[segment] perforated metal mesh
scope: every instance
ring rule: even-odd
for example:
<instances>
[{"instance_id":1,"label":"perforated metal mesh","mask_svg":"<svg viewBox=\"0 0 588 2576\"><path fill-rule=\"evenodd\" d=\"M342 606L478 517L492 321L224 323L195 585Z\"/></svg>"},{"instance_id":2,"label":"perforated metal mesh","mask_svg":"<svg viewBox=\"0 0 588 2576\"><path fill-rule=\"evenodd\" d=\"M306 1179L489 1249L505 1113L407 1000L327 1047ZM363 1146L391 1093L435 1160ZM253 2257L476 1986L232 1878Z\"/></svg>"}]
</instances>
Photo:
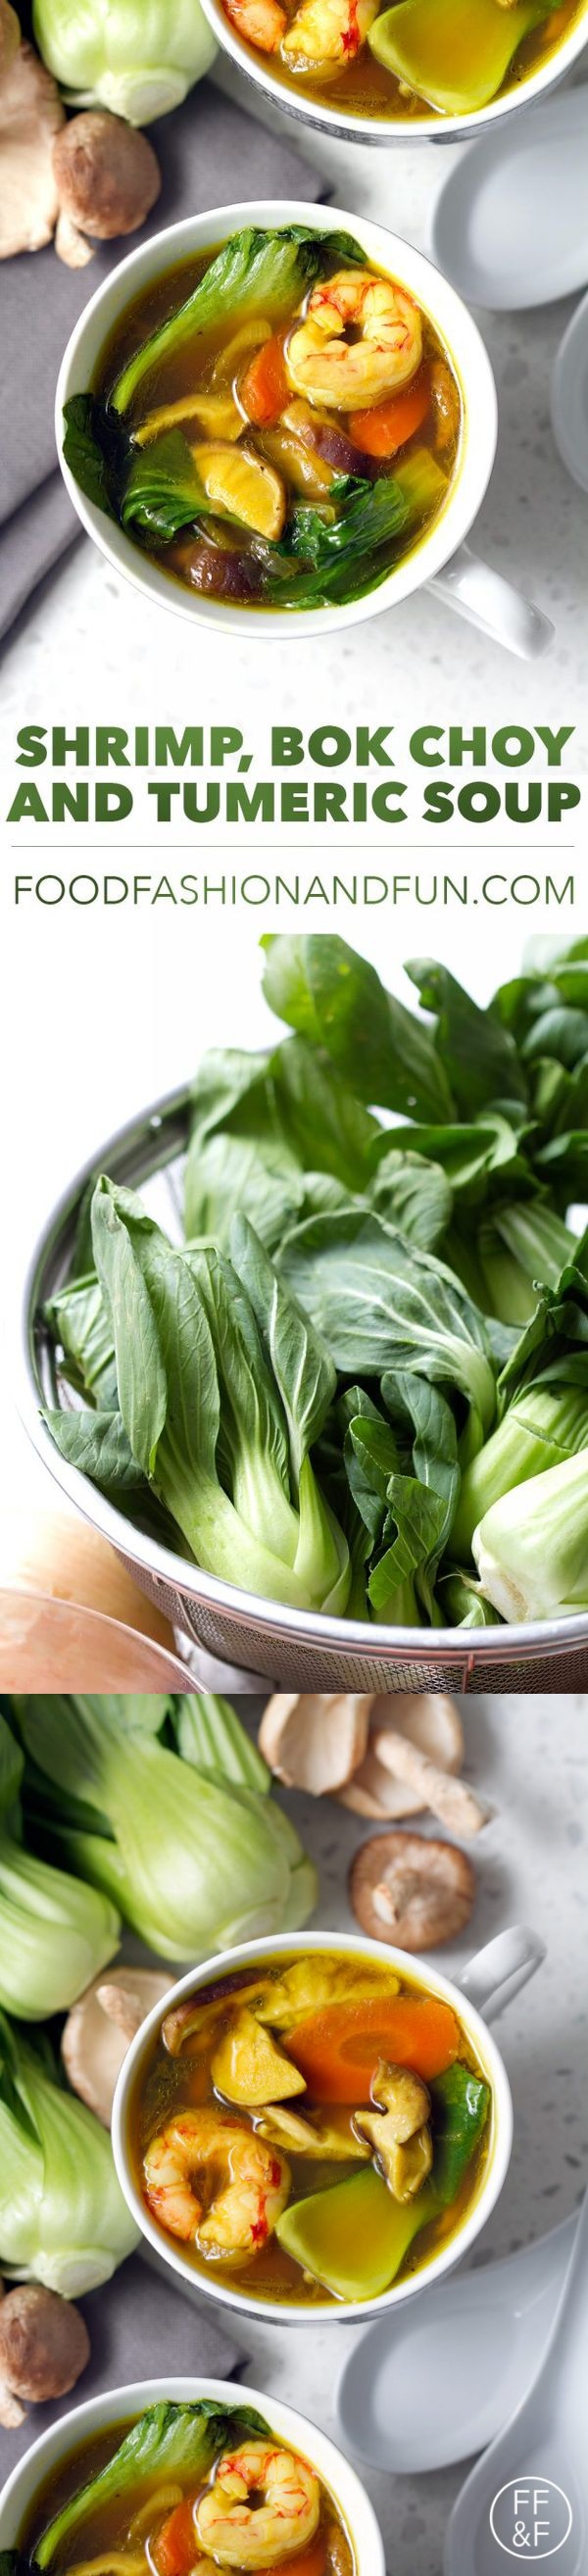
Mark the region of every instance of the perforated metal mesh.
<instances>
[{"instance_id":1,"label":"perforated metal mesh","mask_svg":"<svg viewBox=\"0 0 588 2576\"><path fill-rule=\"evenodd\" d=\"M243 1669L243 1689L249 1687L248 1672L289 1687L372 1689L389 1693L456 1690L463 1694L487 1692L515 1693L576 1690L588 1686L588 1650L581 1644L564 1652L539 1646L522 1659L507 1643L498 1660L475 1658L461 1647L443 1661L419 1642L415 1655L399 1649L372 1651L368 1629L362 1649L346 1648L343 1629L336 1633L333 1644L326 1651L310 1639L286 1637L269 1610L267 1625L253 1629L228 1612L218 1615L203 1603L194 1604L179 1588L149 1574L133 1560L125 1557L126 1568L170 1622L206 1653Z\"/></svg>"}]
</instances>

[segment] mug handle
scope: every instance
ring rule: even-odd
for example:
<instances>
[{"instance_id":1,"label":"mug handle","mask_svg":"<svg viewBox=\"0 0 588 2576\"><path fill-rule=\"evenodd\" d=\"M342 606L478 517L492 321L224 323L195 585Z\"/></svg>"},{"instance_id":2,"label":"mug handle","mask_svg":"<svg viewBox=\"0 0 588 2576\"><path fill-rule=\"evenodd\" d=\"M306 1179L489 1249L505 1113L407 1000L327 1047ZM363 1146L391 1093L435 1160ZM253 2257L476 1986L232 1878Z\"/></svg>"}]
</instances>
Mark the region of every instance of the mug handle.
<instances>
[{"instance_id":1,"label":"mug handle","mask_svg":"<svg viewBox=\"0 0 588 2576\"><path fill-rule=\"evenodd\" d=\"M495 1937L476 1954L459 1980L460 1988L486 2023L492 2022L534 1974L547 1955L545 1944L533 1930L523 1925L514 1925Z\"/></svg>"},{"instance_id":2,"label":"mug handle","mask_svg":"<svg viewBox=\"0 0 588 2576\"><path fill-rule=\"evenodd\" d=\"M440 571L433 576L428 586L470 623L522 659L529 660L539 657L549 648L555 631L551 621L499 573L476 556L465 542L456 551Z\"/></svg>"}]
</instances>

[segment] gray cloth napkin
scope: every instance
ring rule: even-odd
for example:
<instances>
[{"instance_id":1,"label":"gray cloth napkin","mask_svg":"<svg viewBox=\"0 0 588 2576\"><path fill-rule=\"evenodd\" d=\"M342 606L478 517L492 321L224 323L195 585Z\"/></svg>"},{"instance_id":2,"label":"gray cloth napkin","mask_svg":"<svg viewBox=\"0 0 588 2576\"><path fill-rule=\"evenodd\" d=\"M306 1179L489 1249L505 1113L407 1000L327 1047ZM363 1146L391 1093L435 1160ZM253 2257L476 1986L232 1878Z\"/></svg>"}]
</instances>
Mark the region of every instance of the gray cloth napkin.
<instances>
[{"instance_id":1,"label":"gray cloth napkin","mask_svg":"<svg viewBox=\"0 0 588 2576\"><path fill-rule=\"evenodd\" d=\"M85 2318L91 2343L91 2360L73 2392L52 2404L30 2406L24 2425L13 2431L0 2431L0 2483L35 2440L69 2410L89 2399L139 2380L201 2375L226 2379L244 2366L247 2356L232 2337L218 2326L205 2299L199 2304L184 2295L167 2276L135 2255L99 2290L77 2302Z\"/></svg>"},{"instance_id":2,"label":"gray cloth napkin","mask_svg":"<svg viewBox=\"0 0 588 2576\"><path fill-rule=\"evenodd\" d=\"M0 453L0 637L6 635L23 605L79 534L79 525L56 466L53 413L56 378L69 334L91 295L126 253L162 227L217 205L267 196L298 197L314 203L322 193L320 178L285 145L281 134L269 133L206 80L191 93L183 108L149 128L162 170L162 194L145 226L129 240L100 246L89 266L80 271L67 270L52 248L3 263L0 269L0 337L3 383L12 387L11 404L5 415Z\"/></svg>"}]
</instances>

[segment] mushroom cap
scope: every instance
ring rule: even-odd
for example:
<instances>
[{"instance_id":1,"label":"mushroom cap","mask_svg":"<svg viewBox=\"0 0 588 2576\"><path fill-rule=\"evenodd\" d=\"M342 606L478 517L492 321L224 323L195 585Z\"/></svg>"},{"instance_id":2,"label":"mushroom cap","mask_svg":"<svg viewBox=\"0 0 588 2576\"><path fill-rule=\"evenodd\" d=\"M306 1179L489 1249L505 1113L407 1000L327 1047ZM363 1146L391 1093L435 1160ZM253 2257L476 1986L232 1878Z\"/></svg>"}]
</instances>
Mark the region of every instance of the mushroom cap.
<instances>
[{"instance_id":1,"label":"mushroom cap","mask_svg":"<svg viewBox=\"0 0 588 2576\"><path fill-rule=\"evenodd\" d=\"M368 1744L364 1759L339 1794L342 1802L355 1812L382 1822L388 1818L400 1819L425 1812L425 1802L416 1789L393 1777L372 1749L371 1739L389 1729L402 1735L441 1769L456 1774L460 1771L464 1756L464 1738L461 1718L455 1702L448 1694L399 1694L376 1697L371 1706Z\"/></svg>"},{"instance_id":2,"label":"mushroom cap","mask_svg":"<svg viewBox=\"0 0 588 2576\"><path fill-rule=\"evenodd\" d=\"M121 1965L97 1977L77 2000L66 2020L61 2045L63 2058L71 2087L95 2114L105 2127L109 2127L117 2078L132 2038L153 2005L169 1994L169 1976L160 1971Z\"/></svg>"},{"instance_id":3,"label":"mushroom cap","mask_svg":"<svg viewBox=\"0 0 588 2576\"><path fill-rule=\"evenodd\" d=\"M303 1789L316 1796L335 1792L351 1779L366 1753L370 1716L373 1705L372 1695L277 1693L270 1699L263 1714L258 1739L260 1748L271 1770L288 1786Z\"/></svg>"},{"instance_id":4,"label":"mushroom cap","mask_svg":"<svg viewBox=\"0 0 588 2576\"><path fill-rule=\"evenodd\" d=\"M15 2396L39 2402L64 2395L74 2386L89 2361L90 2343L85 2321L74 2304L39 2284L21 2284L7 2294L0 2309L0 2375Z\"/></svg>"},{"instance_id":5,"label":"mushroom cap","mask_svg":"<svg viewBox=\"0 0 588 2576\"><path fill-rule=\"evenodd\" d=\"M53 157L53 169L61 207L79 229L102 241L132 232L142 224L161 192L161 175L155 151L143 133L107 111L99 110L80 112L65 125L56 142Z\"/></svg>"},{"instance_id":6,"label":"mushroom cap","mask_svg":"<svg viewBox=\"0 0 588 2576\"><path fill-rule=\"evenodd\" d=\"M373 1836L361 1846L352 1865L349 1884L352 1908L365 1934L415 1954L435 1948L458 1936L470 1919L476 1892L476 1877L470 1858L456 1845L414 1834L395 1832Z\"/></svg>"}]
</instances>

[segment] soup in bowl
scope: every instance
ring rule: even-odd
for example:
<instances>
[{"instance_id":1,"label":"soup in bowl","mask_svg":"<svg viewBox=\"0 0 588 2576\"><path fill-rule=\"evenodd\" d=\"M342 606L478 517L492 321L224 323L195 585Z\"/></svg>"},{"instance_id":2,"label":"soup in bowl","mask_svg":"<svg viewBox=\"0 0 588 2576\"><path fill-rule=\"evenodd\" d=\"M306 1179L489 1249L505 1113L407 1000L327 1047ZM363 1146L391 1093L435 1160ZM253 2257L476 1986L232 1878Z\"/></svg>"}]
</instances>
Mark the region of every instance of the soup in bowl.
<instances>
[{"instance_id":1,"label":"soup in bowl","mask_svg":"<svg viewBox=\"0 0 588 2576\"><path fill-rule=\"evenodd\" d=\"M79 517L107 559L151 599L210 626L272 640L346 627L391 606L432 580L443 600L525 659L542 652L553 635L548 621L464 544L485 495L496 450L497 406L492 371L481 336L460 297L424 256L380 226L330 208L268 200L196 216L145 243L114 270L85 309L65 352L56 394L56 438L64 478Z\"/></svg>"},{"instance_id":2,"label":"soup in bowl","mask_svg":"<svg viewBox=\"0 0 588 2576\"><path fill-rule=\"evenodd\" d=\"M253 80L290 112L337 133L381 143L474 134L549 90L580 55L588 39L585 0L480 0L311 0L203 0L206 14L218 40Z\"/></svg>"},{"instance_id":3,"label":"soup in bowl","mask_svg":"<svg viewBox=\"0 0 588 2576\"><path fill-rule=\"evenodd\" d=\"M267 2570L271 2576L384 2576L383 2548L375 2515L355 2473L326 2438L290 2408L234 2383L196 2379L147 2382L99 2397L66 2416L28 2452L7 2483L0 2501L0 2548L15 2551L14 2576L91 2576L99 2567L117 2576L191 2576L194 2569Z\"/></svg>"},{"instance_id":4,"label":"soup in bowl","mask_svg":"<svg viewBox=\"0 0 588 2576\"><path fill-rule=\"evenodd\" d=\"M318 1935L255 1943L190 1974L144 2024L125 2061L114 2102L113 2143L119 2179L142 2232L175 2268L232 2306L280 2310L283 2320L368 2312L377 2304L406 2297L452 2263L476 2235L500 2189L510 2154L512 2119L509 2090L501 2059L481 2019L457 1989L433 1970L415 1972L404 1954L378 1944Z\"/></svg>"}]
</instances>

